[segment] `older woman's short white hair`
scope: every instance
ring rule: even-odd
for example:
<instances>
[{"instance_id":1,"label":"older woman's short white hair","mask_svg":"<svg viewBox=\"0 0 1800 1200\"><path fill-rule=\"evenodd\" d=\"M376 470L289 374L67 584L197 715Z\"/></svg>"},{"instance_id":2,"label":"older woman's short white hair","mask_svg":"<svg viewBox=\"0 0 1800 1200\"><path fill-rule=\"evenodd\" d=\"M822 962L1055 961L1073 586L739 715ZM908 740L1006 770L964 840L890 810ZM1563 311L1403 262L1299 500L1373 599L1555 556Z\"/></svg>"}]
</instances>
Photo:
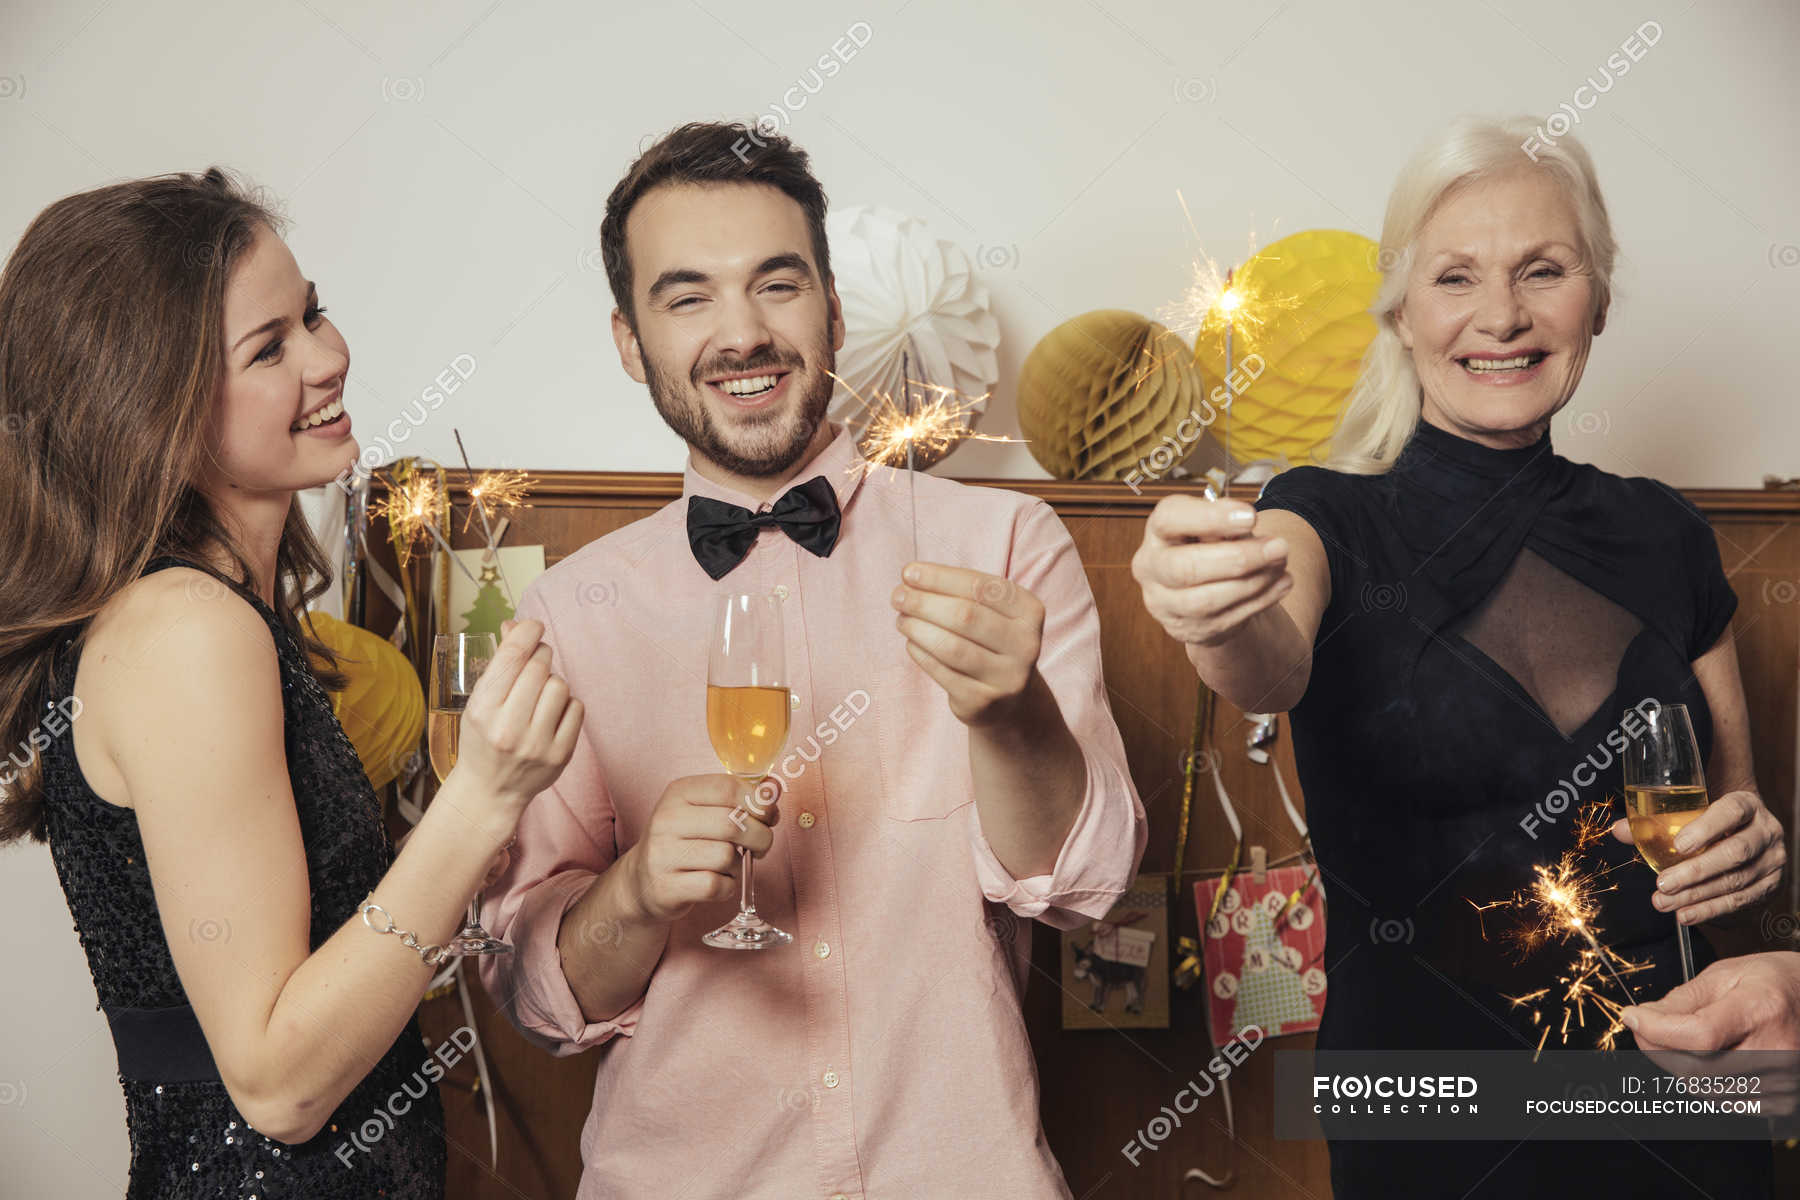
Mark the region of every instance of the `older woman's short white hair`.
<instances>
[{"instance_id":1,"label":"older woman's short white hair","mask_svg":"<svg viewBox=\"0 0 1800 1200\"><path fill-rule=\"evenodd\" d=\"M1384 472L1395 460L1415 429L1421 410L1420 384L1409 352L1401 343L1393 315L1402 303L1418 234L1445 195L1458 184L1520 168L1543 169L1562 186L1574 205L1585 262L1593 281L1596 313L1609 304L1616 247L1607 211L1588 152L1574 137L1564 136L1551 145L1536 136L1536 119L1462 117L1451 124L1404 167L1390 195L1381 235L1379 261L1383 282L1371 311L1379 326L1331 439L1327 465L1341 471L1368 474Z\"/></svg>"}]
</instances>

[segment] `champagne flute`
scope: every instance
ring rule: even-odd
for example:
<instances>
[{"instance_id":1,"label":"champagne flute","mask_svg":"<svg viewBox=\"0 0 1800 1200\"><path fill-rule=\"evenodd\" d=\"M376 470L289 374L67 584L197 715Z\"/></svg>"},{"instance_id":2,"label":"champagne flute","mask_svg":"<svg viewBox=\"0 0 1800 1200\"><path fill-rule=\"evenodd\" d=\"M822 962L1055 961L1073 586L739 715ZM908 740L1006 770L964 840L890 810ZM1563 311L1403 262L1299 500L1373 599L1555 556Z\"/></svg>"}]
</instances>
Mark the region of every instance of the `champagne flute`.
<instances>
[{"instance_id":1,"label":"champagne flute","mask_svg":"<svg viewBox=\"0 0 1800 1200\"><path fill-rule=\"evenodd\" d=\"M463 712L475 683L497 652L497 641L493 633L438 634L433 645L428 713L428 746L431 763L440 785L449 774L457 760ZM475 955L506 953L514 948L508 943L491 935L479 922L479 892L470 902L464 925L447 946L456 954Z\"/></svg>"},{"instance_id":2,"label":"champagne flute","mask_svg":"<svg viewBox=\"0 0 1800 1200\"><path fill-rule=\"evenodd\" d=\"M789 728L791 698L786 671L781 607L774 595L731 594L721 598L716 609L709 656L706 712L709 736L719 761L745 788L732 818L741 824L743 811L759 817L780 789L766 778L785 744ZM740 910L730 922L703 936L703 943L721 949L759 950L791 943L792 936L763 920L756 911L753 887L754 856L740 846Z\"/></svg>"},{"instance_id":3,"label":"champagne flute","mask_svg":"<svg viewBox=\"0 0 1800 1200\"><path fill-rule=\"evenodd\" d=\"M1663 704L1646 713L1646 728L1625 746L1622 763L1628 821L1638 853L1657 874L1694 854L1676 852L1673 842L1681 830L1708 807L1709 799L1698 747L1685 704ZM1683 980L1691 980L1695 974L1689 927L1676 919Z\"/></svg>"}]
</instances>

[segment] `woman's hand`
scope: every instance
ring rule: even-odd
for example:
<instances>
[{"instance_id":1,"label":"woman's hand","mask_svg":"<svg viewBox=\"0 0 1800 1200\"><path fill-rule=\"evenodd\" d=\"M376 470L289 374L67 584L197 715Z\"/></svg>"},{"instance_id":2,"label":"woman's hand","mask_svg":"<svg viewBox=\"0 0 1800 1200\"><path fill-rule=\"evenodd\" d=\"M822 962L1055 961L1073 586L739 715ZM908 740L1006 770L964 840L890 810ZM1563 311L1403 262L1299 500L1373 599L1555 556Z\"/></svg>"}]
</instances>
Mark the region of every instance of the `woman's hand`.
<instances>
[{"instance_id":1,"label":"woman's hand","mask_svg":"<svg viewBox=\"0 0 1800 1200\"><path fill-rule=\"evenodd\" d=\"M1144 538L1131 563L1133 577L1141 584L1145 607L1175 640L1192 645L1215 645L1229 639L1255 615L1281 599L1294 585L1287 569L1288 543L1282 538L1254 537L1257 510L1242 501L1179 495L1160 500L1147 521Z\"/></svg>"},{"instance_id":2,"label":"woman's hand","mask_svg":"<svg viewBox=\"0 0 1800 1200\"><path fill-rule=\"evenodd\" d=\"M1652 903L1660 912L1674 911L1682 924L1692 925L1711 920L1759 902L1777 889L1787 860L1782 827L1755 791L1739 790L1717 798L1676 836L1675 850L1692 856L1660 873ZM1634 844L1628 821L1621 819L1612 828L1613 835L1627 844Z\"/></svg>"},{"instance_id":3,"label":"woman's hand","mask_svg":"<svg viewBox=\"0 0 1800 1200\"><path fill-rule=\"evenodd\" d=\"M574 751L584 712L582 702L571 697L566 683L551 672L552 648L541 640L543 625L536 620L508 621L497 653L472 689L462 719L458 757L454 771L478 785L473 789L478 803L500 803L514 821L527 803L558 777Z\"/></svg>"}]
</instances>

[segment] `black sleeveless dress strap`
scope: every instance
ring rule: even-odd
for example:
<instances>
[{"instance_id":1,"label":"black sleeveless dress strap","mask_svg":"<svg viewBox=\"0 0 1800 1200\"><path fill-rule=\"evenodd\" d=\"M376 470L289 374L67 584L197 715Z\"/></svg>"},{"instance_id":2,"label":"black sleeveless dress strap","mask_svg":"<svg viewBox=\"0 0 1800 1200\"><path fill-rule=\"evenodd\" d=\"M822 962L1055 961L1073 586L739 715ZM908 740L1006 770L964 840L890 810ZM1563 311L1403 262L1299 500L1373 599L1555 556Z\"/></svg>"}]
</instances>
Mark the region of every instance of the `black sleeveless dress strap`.
<instances>
[{"instance_id":1,"label":"black sleeveless dress strap","mask_svg":"<svg viewBox=\"0 0 1800 1200\"><path fill-rule=\"evenodd\" d=\"M317 1136L297 1146L274 1141L250 1128L223 1085L169 954L133 810L109 804L93 792L77 761L71 735L54 738L43 752L46 825L53 860L115 1040L132 1147L128 1200L199 1197L241 1200L380 1196L437 1200L443 1195L445 1160L442 1107L417 1023L411 1020L368 1077L351 1092ZM255 593L200 562L159 556L144 573L180 566L205 572L205 587L228 586L256 610L270 630L279 659L287 766L302 835L311 892L310 946L315 950L341 926L391 865L393 854L375 794L299 642ZM71 698L81 651L72 633L57 650L51 704ZM198 938L230 938L230 913L190 930ZM221 830L220 853L230 853L228 836ZM369 1138L369 1121L381 1131Z\"/></svg>"}]
</instances>

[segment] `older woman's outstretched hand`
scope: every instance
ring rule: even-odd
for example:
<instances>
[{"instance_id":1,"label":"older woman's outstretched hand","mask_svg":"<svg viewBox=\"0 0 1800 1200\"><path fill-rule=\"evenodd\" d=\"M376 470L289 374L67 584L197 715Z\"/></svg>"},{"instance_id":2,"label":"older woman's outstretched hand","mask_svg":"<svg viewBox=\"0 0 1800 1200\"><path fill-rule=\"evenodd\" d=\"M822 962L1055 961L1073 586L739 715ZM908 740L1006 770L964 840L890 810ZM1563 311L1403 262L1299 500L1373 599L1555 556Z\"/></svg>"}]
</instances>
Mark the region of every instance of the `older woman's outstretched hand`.
<instances>
[{"instance_id":1,"label":"older woman's outstretched hand","mask_svg":"<svg viewBox=\"0 0 1800 1200\"><path fill-rule=\"evenodd\" d=\"M1755 791L1741 790L1719 796L1674 839L1677 852L1692 856L1660 873L1652 904L1660 911L1674 911L1681 923L1691 925L1711 920L1756 903L1770 895L1778 887L1788 858L1781 825ZM1627 844L1634 844L1627 820L1621 819L1612 826L1613 835Z\"/></svg>"},{"instance_id":2,"label":"older woman's outstretched hand","mask_svg":"<svg viewBox=\"0 0 1800 1200\"><path fill-rule=\"evenodd\" d=\"M1140 583L1146 608L1174 639L1186 644L1213 645L1231 638L1251 617L1275 603L1294 586L1287 571L1288 545L1284 539L1253 536L1258 512L1243 501L1180 495L1161 499L1147 521L1144 539L1131 563L1134 578Z\"/></svg>"}]
</instances>

